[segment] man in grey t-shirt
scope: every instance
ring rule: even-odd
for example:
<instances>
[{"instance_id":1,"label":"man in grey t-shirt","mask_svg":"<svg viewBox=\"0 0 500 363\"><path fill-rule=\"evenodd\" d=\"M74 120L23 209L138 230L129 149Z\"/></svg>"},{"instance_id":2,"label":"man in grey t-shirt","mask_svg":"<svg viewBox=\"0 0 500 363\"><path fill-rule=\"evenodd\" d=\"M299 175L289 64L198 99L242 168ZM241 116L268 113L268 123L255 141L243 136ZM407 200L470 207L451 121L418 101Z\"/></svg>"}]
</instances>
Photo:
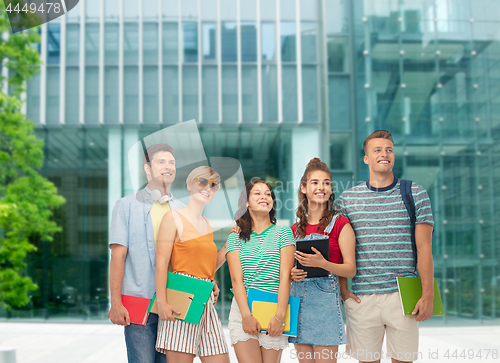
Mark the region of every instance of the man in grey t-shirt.
<instances>
[{"instance_id":1,"label":"man in grey t-shirt","mask_svg":"<svg viewBox=\"0 0 500 363\"><path fill-rule=\"evenodd\" d=\"M340 277L340 288L345 307L347 322L347 352L353 357L363 362L378 362L385 357L392 358L393 363L415 361L418 357L418 321L428 320L432 314L433 286L432 236L433 222L430 200L424 188L414 183L411 187L416 213L415 238L417 250L417 264L414 257L412 246L412 227L409 216L401 196L399 180L394 177L393 170L395 160L391 134L386 131L375 131L364 142L364 162L369 166L370 178L367 182L343 192L337 202L340 212L349 219L356 236L356 257L357 273L352 282L352 292L347 290L347 280ZM422 282L423 294L412 313L416 316L403 316L397 286L396 277L414 275L417 266ZM382 345L385 334L387 339L387 356L382 355Z\"/></svg>"}]
</instances>

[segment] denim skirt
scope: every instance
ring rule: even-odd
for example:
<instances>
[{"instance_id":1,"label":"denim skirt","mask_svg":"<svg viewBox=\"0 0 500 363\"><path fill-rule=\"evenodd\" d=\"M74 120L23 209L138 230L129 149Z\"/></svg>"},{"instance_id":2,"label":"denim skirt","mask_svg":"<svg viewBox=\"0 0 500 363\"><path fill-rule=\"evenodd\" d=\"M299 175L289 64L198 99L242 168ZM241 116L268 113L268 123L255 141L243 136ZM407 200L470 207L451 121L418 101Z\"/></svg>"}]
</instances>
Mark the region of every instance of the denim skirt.
<instances>
[{"instance_id":1,"label":"denim skirt","mask_svg":"<svg viewBox=\"0 0 500 363\"><path fill-rule=\"evenodd\" d=\"M341 311L340 297L338 279L336 275L331 274L327 277L307 278L299 282L292 281L290 296L295 296L300 298L300 305L298 321L298 333L297 337L290 337L288 342L298 344L306 344L316 346L333 346L346 344L346 336Z\"/></svg>"}]
</instances>

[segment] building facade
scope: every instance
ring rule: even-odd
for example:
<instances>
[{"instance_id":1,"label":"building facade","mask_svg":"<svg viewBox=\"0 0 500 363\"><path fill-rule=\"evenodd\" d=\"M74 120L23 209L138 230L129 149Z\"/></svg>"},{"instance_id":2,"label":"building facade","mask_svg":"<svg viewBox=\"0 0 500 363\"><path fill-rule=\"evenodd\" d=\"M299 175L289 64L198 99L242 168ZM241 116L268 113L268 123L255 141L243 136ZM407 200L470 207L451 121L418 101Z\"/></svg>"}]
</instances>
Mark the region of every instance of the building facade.
<instances>
[{"instance_id":1,"label":"building facade","mask_svg":"<svg viewBox=\"0 0 500 363\"><path fill-rule=\"evenodd\" d=\"M497 321L500 311L500 251L496 186L500 186L500 165L497 160L500 119L500 89L497 84L500 71L500 3L491 0L83 0L65 16L41 27L40 53L44 64L28 85L26 113L37 126L37 134L44 139L46 160L43 172L57 187L67 202L55 215L63 230L52 243L40 243L38 251L29 257L28 273L39 286L27 308L0 312L0 317L105 320L109 309L108 266L109 253L107 242L110 213L116 200L133 191L127 157L128 149L146 135L183 121L196 119L207 156L233 157L239 160L246 178L259 177L273 183L281 204L277 216L282 224L293 224L297 184L308 160L319 155L332 168L335 195L368 178L368 170L362 159L362 141L376 129L390 130L395 140L395 175L422 184L430 196L436 223L433 244L435 269L447 316L433 320L443 323L465 321L476 323ZM231 296L229 274L225 265L217 275L223 293L219 307L222 320L227 320ZM225 229L215 234L217 244L222 247L229 231Z\"/></svg>"}]
</instances>

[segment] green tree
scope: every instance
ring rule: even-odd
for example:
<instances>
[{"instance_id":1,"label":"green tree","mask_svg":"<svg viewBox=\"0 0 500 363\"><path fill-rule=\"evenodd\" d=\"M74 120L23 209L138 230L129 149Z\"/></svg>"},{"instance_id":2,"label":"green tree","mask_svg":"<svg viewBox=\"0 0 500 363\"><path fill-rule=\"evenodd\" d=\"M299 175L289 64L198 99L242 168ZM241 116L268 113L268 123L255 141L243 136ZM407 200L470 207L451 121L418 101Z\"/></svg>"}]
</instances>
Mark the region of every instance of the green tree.
<instances>
[{"instance_id":1,"label":"green tree","mask_svg":"<svg viewBox=\"0 0 500 363\"><path fill-rule=\"evenodd\" d=\"M26 273L25 256L37 248L30 242L36 240L51 241L55 233L61 230L52 219L53 211L65 202L64 198L58 195L56 187L39 173L43 163L43 141L35 137L33 123L23 114L21 97L25 90L26 81L38 70L40 62L39 54L33 46L40 41L37 32L32 30L4 36L10 32L10 24L7 17L3 1L0 1L0 33L4 35L0 40L0 64L8 69L8 79L0 71L0 305L9 310L13 307L22 307L29 302L29 292L38 288ZM4 91L7 83L9 92Z\"/></svg>"}]
</instances>

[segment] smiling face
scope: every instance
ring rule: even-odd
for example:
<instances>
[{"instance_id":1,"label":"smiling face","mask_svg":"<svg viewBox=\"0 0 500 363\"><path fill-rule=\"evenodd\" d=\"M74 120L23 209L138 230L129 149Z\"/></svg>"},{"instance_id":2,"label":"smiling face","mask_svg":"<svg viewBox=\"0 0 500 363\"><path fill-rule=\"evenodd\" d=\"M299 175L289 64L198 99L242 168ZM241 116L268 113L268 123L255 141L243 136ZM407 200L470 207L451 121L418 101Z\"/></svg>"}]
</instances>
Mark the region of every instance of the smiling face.
<instances>
[{"instance_id":1,"label":"smiling face","mask_svg":"<svg viewBox=\"0 0 500 363\"><path fill-rule=\"evenodd\" d=\"M162 181L162 175L166 184L171 184L175 178L176 169L175 166L175 159L171 152L165 151L159 151L153 155L150 165L146 164L145 163L144 168L148 181L149 182L153 182L161 185Z\"/></svg>"},{"instance_id":2,"label":"smiling face","mask_svg":"<svg viewBox=\"0 0 500 363\"><path fill-rule=\"evenodd\" d=\"M309 204L309 208L319 208L324 209L325 206L332 194L332 186L331 179L330 175L326 172L321 170L316 170L310 172L308 176L307 184L300 184L301 192L306 195Z\"/></svg>"},{"instance_id":3,"label":"smiling face","mask_svg":"<svg viewBox=\"0 0 500 363\"><path fill-rule=\"evenodd\" d=\"M250 191L248 198L247 205L248 208L251 213L262 213L269 214L273 207L273 200L271 191L266 184L259 182L254 185Z\"/></svg>"},{"instance_id":4,"label":"smiling face","mask_svg":"<svg viewBox=\"0 0 500 363\"><path fill-rule=\"evenodd\" d=\"M366 146L366 154L364 157L364 161L369 167L371 173L377 173L381 174L392 173L394 165L395 159L392 141L387 139L377 138L369 140Z\"/></svg>"},{"instance_id":5,"label":"smiling face","mask_svg":"<svg viewBox=\"0 0 500 363\"><path fill-rule=\"evenodd\" d=\"M190 193L190 197L195 199L205 204L209 203L213 198L216 192L211 187L213 182L217 182L212 180L211 180L204 186L199 183L197 178L187 184L187 188Z\"/></svg>"}]
</instances>

